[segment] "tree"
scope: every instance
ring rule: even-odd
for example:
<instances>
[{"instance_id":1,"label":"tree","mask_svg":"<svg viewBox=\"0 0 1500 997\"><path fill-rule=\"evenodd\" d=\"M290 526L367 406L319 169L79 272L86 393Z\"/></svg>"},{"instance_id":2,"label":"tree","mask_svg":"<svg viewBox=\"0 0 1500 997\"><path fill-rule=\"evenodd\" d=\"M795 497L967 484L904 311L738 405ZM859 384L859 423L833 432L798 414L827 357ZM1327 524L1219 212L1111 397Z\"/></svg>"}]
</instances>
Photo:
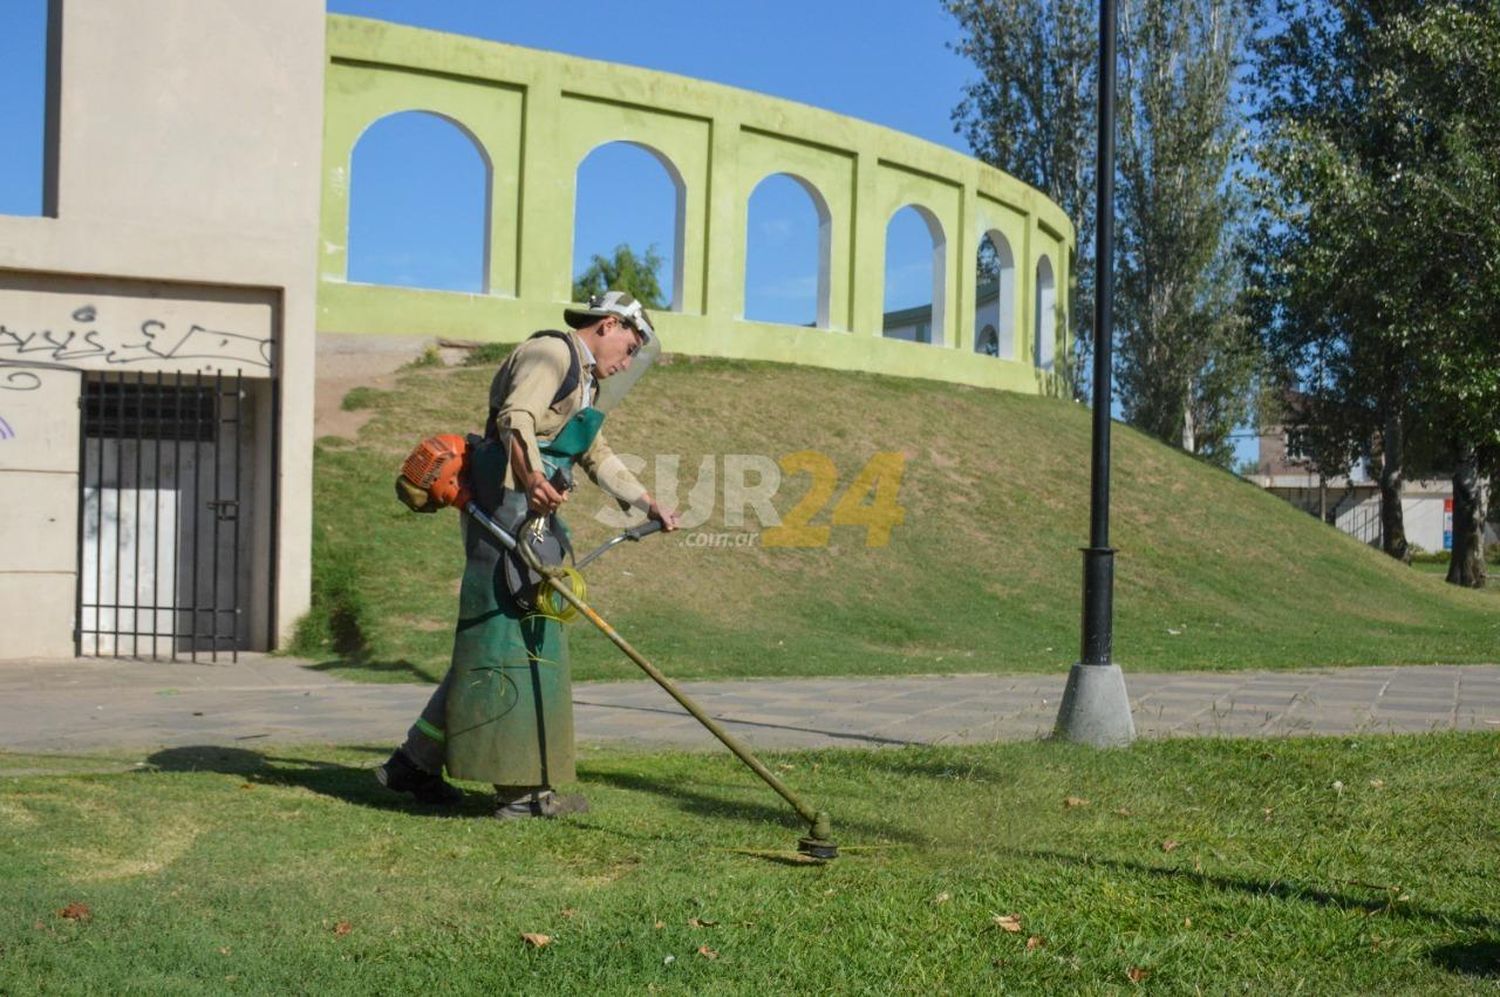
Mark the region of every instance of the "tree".
<instances>
[{"instance_id":1,"label":"tree","mask_svg":"<svg viewBox=\"0 0 1500 997\"><path fill-rule=\"evenodd\" d=\"M1120 159L1119 343L1116 368L1126 420L1161 439L1226 466L1233 457L1232 430L1250 414L1250 383L1257 365L1257 350L1237 305L1240 272L1229 240L1238 214L1238 197L1227 181L1239 127L1229 94L1247 25L1234 0L1128 0L1122 7Z\"/></svg>"},{"instance_id":2,"label":"tree","mask_svg":"<svg viewBox=\"0 0 1500 997\"><path fill-rule=\"evenodd\" d=\"M627 292L648 308L660 308L666 305L658 276L659 271L664 262L653 244L639 256L625 243L616 247L609 258L594 253L589 264L574 280L572 294L574 302L586 302L593 294L601 294L608 290L621 290Z\"/></svg>"},{"instance_id":3,"label":"tree","mask_svg":"<svg viewBox=\"0 0 1500 997\"><path fill-rule=\"evenodd\" d=\"M1123 112L1119 126L1123 180L1117 202L1122 251L1116 261L1120 303L1122 393L1130 419L1167 440L1226 463L1232 457L1229 433L1247 409L1245 388L1254 351L1234 310L1237 260L1221 246L1232 213L1224 185L1232 137L1227 91L1245 20L1225 0L1168 0L1163 4L1145 3L1133 23L1127 16L1120 49ZM981 77L967 86L953 119L977 156L1044 191L1075 221L1078 234L1071 312L1077 329L1073 362L1075 396L1087 399L1092 339L1096 186L1097 0L942 0L963 32L955 50L972 60Z\"/></svg>"},{"instance_id":4,"label":"tree","mask_svg":"<svg viewBox=\"0 0 1500 997\"><path fill-rule=\"evenodd\" d=\"M1401 159L1389 121L1374 112L1374 91L1383 67L1372 44L1385 23L1406 0L1271 0L1255 41L1252 79L1260 131L1249 187L1258 218L1247 248L1250 315L1263 340L1284 398L1295 399L1286 412L1287 423L1297 425L1324 475L1347 473L1360 457L1369 459L1380 483L1383 547L1392 557L1408 558L1400 490L1410 458L1405 441L1413 416L1416 379L1413 316L1420 311L1421 281L1392 251L1404 236L1405 207L1383 181L1399 173Z\"/></svg>"},{"instance_id":5,"label":"tree","mask_svg":"<svg viewBox=\"0 0 1500 997\"><path fill-rule=\"evenodd\" d=\"M1380 473L1386 552L1402 557L1406 547L1400 515L1400 484L1405 471L1446 461L1454 472L1455 541L1448 579L1458 584L1482 586L1483 478L1500 464L1500 231L1493 207L1500 197L1500 9L1495 0L1338 0L1323 7L1279 0L1273 12L1280 27L1262 36L1257 78L1267 132L1257 198L1264 213L1255 252L1262 289L1260 319L1288 380L1303 380L1310 396L1341 403Z\"/></svg>"},{"instance_id":6,"label":"tree","mask_svg":"<svg viewBox=\"0 0 1500 997\"><path fill-rule=\"evenodd\" d=\"M1408 167L1391 179L1391 186L1407 192L1400 200L1409 206L1410 239L1403 245L1402 264L1419 274L1428 294L1414 323L1420 334L1418 404L1425 434L1444 443L1451 466L1454 497L1453 545L1447 581L1474 588L1486 585L1483 534L1488 499L1486 481L1500 465L1500 224L1494 206L1500 202L1500 3L1452 1L1419 6L1394 18L1378 40L1380 63L1389 68L1378 80L1379 111L1397 130Z\"/></svg>"},{"instance_id":7,"label":"tree","mask_svg":"<svg viewBox=\"0 0 1500 997\"><path fill-rule=\"evenodd\" d=\"M958 21L962 36L953 49L974 63L980 79L965 86L963 99L953 112L954 129L965 136L975 156L1041 190L1075 222L1077 245L1068 313L1074 318L1076 355L1072 364L1075 397L1087 399L1087 375L1092 347L1092 311L1077 304L1093 301L1097 62L1096 5L1094 0L942 0L943 6Z\"/></svg>"}]
</instances>

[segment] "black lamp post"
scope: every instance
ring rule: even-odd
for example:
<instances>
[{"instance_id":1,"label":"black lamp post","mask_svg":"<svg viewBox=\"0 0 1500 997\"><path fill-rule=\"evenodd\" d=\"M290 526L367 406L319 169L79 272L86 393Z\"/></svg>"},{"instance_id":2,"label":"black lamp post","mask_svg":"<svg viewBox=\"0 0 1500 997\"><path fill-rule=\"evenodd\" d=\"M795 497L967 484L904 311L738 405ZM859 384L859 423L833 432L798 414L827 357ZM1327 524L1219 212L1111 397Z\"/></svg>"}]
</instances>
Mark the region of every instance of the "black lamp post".
<instances>
[{"instance_id":1,"label":"black lamp post","mask_svg":"<svg viewBox=\"0 0 1500 997\"><path fill-rule=\"evenodd\" d=\"M1123 746L1133 741L1135 733L1122 671L1112 660L1112 605L1115 550L1109 546L1109 495L1112 374L1111 352L1113 279L1116 52L1117 19L1116 0L1100 0L1100 15L1095 309L1093 370L1092 477L1089 546L1083 549L1084 561L1081 653L1079 662L1071 668L1053 735L1099 746Z\"/></svg>"}]
</instances>

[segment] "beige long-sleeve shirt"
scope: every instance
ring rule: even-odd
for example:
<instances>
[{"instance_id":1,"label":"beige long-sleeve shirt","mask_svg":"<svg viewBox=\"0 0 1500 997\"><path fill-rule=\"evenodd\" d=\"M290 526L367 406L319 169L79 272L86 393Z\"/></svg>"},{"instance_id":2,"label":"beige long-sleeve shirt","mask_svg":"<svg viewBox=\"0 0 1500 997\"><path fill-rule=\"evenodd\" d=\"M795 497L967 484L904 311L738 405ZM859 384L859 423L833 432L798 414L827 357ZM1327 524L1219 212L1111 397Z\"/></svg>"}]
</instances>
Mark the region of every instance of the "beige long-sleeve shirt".
<instances>
[{"instance_id":1,"label":"beige long-sleeve shirt","mask_svg":"<svg viewBox=\"0 0 1500 997\"><path fill-rule=\"evenodd\" d=\"M566 340L553 336L538 336L521 343L501 365L491 384L490 405L496 412L496 425L503 441L513 432L521 440L531 467L542 468L538 440L552 440L572 416L588 404L594 389L592 358L575 335L568 333ZM578 462L588 475L602 489L620 501L644 510L648 505L646 490L609 446L601 430ZM571 355L577 355L580 365L579 383L569 394L552 404L571 367ZM519 490L525 486L507 465L505 487Z\"/></svg>"}]
</instances>

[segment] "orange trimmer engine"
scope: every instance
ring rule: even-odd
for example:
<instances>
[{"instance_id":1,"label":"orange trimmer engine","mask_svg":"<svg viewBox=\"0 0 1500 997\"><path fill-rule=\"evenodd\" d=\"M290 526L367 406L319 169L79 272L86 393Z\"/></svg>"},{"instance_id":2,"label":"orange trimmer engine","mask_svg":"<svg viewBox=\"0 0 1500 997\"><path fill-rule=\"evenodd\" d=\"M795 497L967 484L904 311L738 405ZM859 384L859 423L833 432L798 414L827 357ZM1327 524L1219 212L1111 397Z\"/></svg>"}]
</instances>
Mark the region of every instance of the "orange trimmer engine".
<instances>
[{"instance_id":1,"label":"orange trimmer engine","mask_svg":"<svg viewBox=\"0 0 1500 997\"><path fill-rule=\"evenodd\" d=\"M470 444L465 437L454 434L442 434L422 440L404 461L395 484L398 499L416 512L430 513L451 506L465 507L470 499L465 474Z\"/></svg>"}]
</instances>

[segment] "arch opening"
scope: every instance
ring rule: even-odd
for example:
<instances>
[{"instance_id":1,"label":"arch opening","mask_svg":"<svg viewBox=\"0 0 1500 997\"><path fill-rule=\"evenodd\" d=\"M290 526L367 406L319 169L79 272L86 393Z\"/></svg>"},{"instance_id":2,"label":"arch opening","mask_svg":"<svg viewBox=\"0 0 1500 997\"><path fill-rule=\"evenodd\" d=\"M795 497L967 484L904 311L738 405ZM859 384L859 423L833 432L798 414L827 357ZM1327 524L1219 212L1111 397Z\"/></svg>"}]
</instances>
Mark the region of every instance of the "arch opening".
<instances>
[{"instance_id":1,"label":"arch opening","mask_svg":"<svg viewBox=\"0 0 1500 997\"><path fill-rule=\"evenodd\" d=\"M759 181L747 201L745 276L743 316L748 320L821 328L829 327L831 215L822 193L806 179L789 173L774 173Z\"/></svg>"},{"instance_id":2,"label":"arch opening","mask_svg":"<svg viewBox=\"0 0 1500 997\"><path fill-rule=\"evenodd\" d=\"M1014 321L1015 289L1015 273L1014 258L1009 243L999 231L991 230L979 241L976 263L975 329L980 330L975 339L974 348L977 353L1008 360L1015 360L1016 352Z\"/></svg>"},{"instance_id":3,"label":"arch opening","mask_svg":"<svg viewBox=\"0 0 1500 997\"><path fill-rule=\"evenodd\" d=\"M415 110L392 113L367 126L351 152L347 280L354 282L485 294L489 292L492 164L481 142L458 121L434 112Z\"/></svg>"},{"instance_id":4,"label":"arch opening","mask_svg":"<svg viewBox=\"0 0 1500 997\"><path fill-rule=\"evenodd\" d=\"M1048 257L1042 256L1036 264L1035 350L1034 354L1036 367L1045 372L1052 372L1055 368L1056 341L1058 332L1055 279L1052 265Z\"/></svg>"},{"instance_id":5,"label":"arch opening","mask_svg":"<svg viewBox=\"0 0 1500 997\"><path fill-rule=\"evenodd\" d=\"M680 171L666 155L651 146L628 140L617 140L598 145L581 160L576 170L572 269L574 300L583 300L588 294L615 286L629 291L649 307L682 310L686 186ZM619 190L630 189L632 197L620 198Z\"/></svg>"},{"instance_id":6,"label":"arch opening","mask_svg":"<svg viewBox=\"0 0 1500 997\"><path fill-rule=\"evenodd\" d=\"M908 204L894 213L886 227L883 335L888 338L940 345L945 344L945 237L940 223L933 213L920 205Z\"/></svg>"}]
</instances>

